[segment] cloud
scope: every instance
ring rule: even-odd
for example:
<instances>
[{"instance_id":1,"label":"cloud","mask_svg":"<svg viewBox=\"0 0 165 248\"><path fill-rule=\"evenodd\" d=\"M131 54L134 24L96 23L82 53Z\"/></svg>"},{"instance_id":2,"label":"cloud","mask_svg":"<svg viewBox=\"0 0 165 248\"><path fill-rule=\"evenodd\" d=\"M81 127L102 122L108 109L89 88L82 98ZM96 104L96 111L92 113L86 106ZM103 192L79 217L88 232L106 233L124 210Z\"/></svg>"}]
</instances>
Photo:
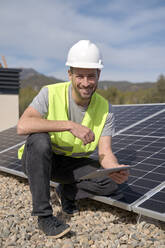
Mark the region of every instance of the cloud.
<instances>
[{"instance_id":1,"label":"cloud","mask_svg":"<svg viewBox=\"0 0 165 248\"><path fill-rule=\"evenodd\" d=\"M6 56L8 64L12 67L20 66L25 67L32 67L40 72L51 75L58 75L62 78L66 77L66 69L64 66L68 50L76 42L81 39L90 39L96 43L102 51L104 60L105 67L104 71L106 79L111 79L113 72L117 73L112 76L118 80L119 78L128 79L134 81L141 81L146 80L147 76L153 80L156 80L158 75L164 72L164 41L164 23L165 19L164 14L165 10L165 6L161 5L162 1L151 0L149 3L145 1L125 0L98 1L90 0L79 1L73 0L72 1L66 0L62 1L58 0L47 0L33 1L17 0L13 1L7 0L1 2L1 7L0 24L4 23L0 27L0 53Z\"/></svg>"}]
</instances>

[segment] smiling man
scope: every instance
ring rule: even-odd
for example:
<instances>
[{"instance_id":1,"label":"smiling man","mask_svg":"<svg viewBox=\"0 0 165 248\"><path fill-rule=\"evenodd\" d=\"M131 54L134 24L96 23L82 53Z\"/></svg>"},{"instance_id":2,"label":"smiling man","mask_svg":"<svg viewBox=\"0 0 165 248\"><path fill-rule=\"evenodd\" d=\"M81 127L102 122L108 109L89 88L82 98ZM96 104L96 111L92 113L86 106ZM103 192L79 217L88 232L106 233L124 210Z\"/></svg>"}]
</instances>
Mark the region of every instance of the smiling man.
<instances>
[{"instance_id":1,"label":"smiling man","mask_svg":"<svg viewBox=\"0 0 165 248\"><path fill-rule=\"evenodd\" d=\"M50 179L60 183L56 190L57 195L61 202L63 213L71 216L80 213L75 201L93 195L109 195L115 191L118 187L117 185L125 182L128 178L128 171L123 171L112 173L107 177L87 180L80 180L81 177L101 167L108 168L123 166L118 164L117 160L112 151L111 146L111 141L114 130L114 116L112 110L112 106L103 97L96 93L97 86L101 70L103 67L102 59L98 47L93 43L88 40L81 40L72 47L69 51L66 65L70 67L68 75L70 81L53 85L44 86L23 114L20 119L17 126L18 134L23 135L29 135L25 145L19 149L19 157L22 161L23 168L28 177L32 198L33 208L32 215L38 216L38 226L47 236L51 236L56 238L61 237L65 234L70 231L70 226L55 218L50 201Z\"/></svg>"},{"instance_id":2,"label":"smiling man","mask_svg":"<svg viewBox=\"0 0 165 248\"><path fill-rule=\"evenodd\" d=\"M74 100L78 105L87 106L88 106L89 103L93 93L94 93L97 87L98 81L100 75L100 71L96 69L92 69L76 68L72 68L72 66L68 72L69 74L69 78L72 83L73 88L72 92L72 96Z\"/></svg>"}]
</instances>

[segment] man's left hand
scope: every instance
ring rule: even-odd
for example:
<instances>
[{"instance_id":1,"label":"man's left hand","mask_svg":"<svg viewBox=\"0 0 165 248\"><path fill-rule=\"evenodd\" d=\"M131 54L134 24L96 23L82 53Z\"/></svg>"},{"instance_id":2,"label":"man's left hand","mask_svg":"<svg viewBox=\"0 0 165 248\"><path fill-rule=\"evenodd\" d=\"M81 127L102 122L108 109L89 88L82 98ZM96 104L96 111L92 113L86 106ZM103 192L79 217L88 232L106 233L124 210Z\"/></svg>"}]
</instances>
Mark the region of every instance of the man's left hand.
<instances>
[{"instance_id":1,"label":"man's left hand","mask_svg":"<svg viewBox=\"0 0 165 248\"><path fill-rule=\"evenodd\" d=\"M118 184L121 184L128 180L129 172L128 168L127 170L122 170L118 172L114 172L109 174L110 178Z\"/></svg>"}]
</instances>

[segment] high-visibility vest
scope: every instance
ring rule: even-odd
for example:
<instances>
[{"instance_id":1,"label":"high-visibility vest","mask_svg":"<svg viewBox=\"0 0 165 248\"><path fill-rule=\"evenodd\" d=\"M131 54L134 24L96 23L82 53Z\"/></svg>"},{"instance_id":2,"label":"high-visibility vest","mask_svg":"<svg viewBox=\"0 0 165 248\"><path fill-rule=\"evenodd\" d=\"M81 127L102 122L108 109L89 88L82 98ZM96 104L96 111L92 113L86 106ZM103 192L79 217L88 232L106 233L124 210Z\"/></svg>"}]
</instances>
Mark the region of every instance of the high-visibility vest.
<instances>
[{"instance_id":1,"label":"high-visibility vest","mask_svg":"<svg viewBox=\"0 0 165 248\"><path fill-rule=\"evenodd\" d=\"M109 110L109 106L108 101L101 96L95 92L92 96L91 100L81 124L89 128L94 132L95 136L95 140L87 145L83 145L83 142L79 138L75 137L72 133L68 131L58 132L49 132L51 140L53 152L57 154L62 155L74 157L88 157L96 148L106 120ZM47 120L59 120L63 121L68 120L69 102L68 87L69 89L70 82L66 82L62 83L56 84L46 86L44 87L48 87L49 102L48 113L46 117ZM18 153L20 159L23 152L23 147L21 147Z\"/></svg>"}]
</instances>

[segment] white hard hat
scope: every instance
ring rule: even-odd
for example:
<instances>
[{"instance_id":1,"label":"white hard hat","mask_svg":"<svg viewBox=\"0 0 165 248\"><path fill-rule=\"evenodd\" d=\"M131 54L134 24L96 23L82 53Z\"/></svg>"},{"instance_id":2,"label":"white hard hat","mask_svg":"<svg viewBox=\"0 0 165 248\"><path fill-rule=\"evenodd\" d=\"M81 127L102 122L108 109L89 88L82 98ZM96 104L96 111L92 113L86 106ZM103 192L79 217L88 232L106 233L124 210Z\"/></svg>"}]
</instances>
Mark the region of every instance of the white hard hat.
<instances>
[{"instance_id":1,"label":"white hard hat","mask_svg":"<svg viewBox=\"0 0 165 248\"><path fill-rule=\"evenodd\" d=\"M67 66L79 68L96 68L101 69L103 68L102 57L101 59L101 54L98 48L95 44L88 40L81 40L78 42L69 49L66 65Z\"/></svg>"}]
</instances>

